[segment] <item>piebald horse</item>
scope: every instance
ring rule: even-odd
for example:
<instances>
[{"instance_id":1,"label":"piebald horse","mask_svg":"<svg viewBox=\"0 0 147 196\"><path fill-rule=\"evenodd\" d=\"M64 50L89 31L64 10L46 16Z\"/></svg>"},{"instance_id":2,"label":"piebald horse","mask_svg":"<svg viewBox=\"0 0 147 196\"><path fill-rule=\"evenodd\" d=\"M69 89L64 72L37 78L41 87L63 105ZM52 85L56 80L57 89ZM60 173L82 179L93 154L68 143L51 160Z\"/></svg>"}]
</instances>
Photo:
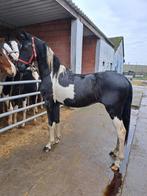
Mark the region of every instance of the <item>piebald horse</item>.
<instances>
[{"instance_id":1,"label":"piebald horse","mask_svg":"<svg viewBox=\"0 0 147 196\"><path fill-rule=\"evenodd\" d=\"M18 69L24 69L30 64L34 61L38 62L39 73L42 81L40 90L45 101L48 116L49 132L49 140L48 144L44 147L44 151L49 151L55 143L59 142L61 137L59 124L60 120L60 104L72 107L82 107L90 105L98 102L104 105L112 120L117 132L118 139L116 148L110 154L116 157L114 164L112 166L112 170L118 170L120 166L121 162L124 158L124 146L128 136L130 119L132 96L132 87L130 83L127 78L120 74L110 71L96 73L83 75L84 74L75 74L73 73L63 65L61 65L59 60L52 50L47 45L45 42L25 32L18 34L18 38L22 46L20 50L20 54L18 62Z\"/></svg>"},{"instance_id":2,"label":"piebald horse","mask_svg":"<svg viewBox=\"0 0 147 196\"><path fill-rule=\"evenodd\" d=\"M3 97L5 97L23 94L34 92L36 92L38 89L38 84L36 83L28 83L30 84L25 84L9 85L4 86L2 92ZM6 77L6 74L4 74L5 76L4 80L7 82L25 80L37 80L39 79L39 75L35 66L33 64L35 63L32 63L27 69L23 71L23 73L17 70L16 76ZM19 45L18 41L14 40L10 40L8 41L3 43L2 45L3 55L6 54L6 57L8 57L8 61L13 62L17 65L17 63L19 55ZM22 102L22 106L25 108L27 105L27 103L30 99L31 103L31 104L35 104L37 101L38 96L34 95L34 96L22 98L23 99L16 99L12 101L7 101L5 102L7 110L8 111L18 110L17 109L21 102ZM13 123L12 122L16 123L17 121L17 113L18 112L14 113L14 121L11 119L13 119L13 115L9 115L8 122L9 125ZM23 120L27 119L26 118L26 110L24 110L23 113ZM34 106L33 111L34 116L37 110L37 107L35 107ZM23 126L26 124L24 123L21 125ZM4 64L4 69L6 65L7 64Z\"/></svg>"}]
</instances>

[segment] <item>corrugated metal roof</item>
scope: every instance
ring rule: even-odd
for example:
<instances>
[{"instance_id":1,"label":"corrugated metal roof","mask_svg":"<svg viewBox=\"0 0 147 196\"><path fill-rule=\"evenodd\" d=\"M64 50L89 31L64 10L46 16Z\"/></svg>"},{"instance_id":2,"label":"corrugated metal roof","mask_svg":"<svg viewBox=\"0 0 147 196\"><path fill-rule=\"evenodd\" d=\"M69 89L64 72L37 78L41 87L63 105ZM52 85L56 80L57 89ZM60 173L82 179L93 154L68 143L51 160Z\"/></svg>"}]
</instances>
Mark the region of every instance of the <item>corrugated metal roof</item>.
<instances>
[{"instance_id":1,"label":"corrugated metal roof","mask_svg":"<svg viewBox=\"0 0 147 196\"><path fill-rule=\"evenodd\" d=\"M14 28L18 27L22 27L28 25L54 20L66 18L79 18L84 25L91 30L94 34L100 38L105 39L112 47L113 45L111 42L95 24L70 0L11 0L7 1L5 0L1 0L0 3L0 30L4 27Z\"/></svg>"},{"instance_id":2,"label":"corrugated metal roof","mask_svg":"<svg viewBox=\"0 0 147 196\"><path fill-rule=\"evenodd\" d=\"M44 22L58 19L72 17L72 15L68 12L59 4L54 0L18 0L4 1L2 0L0 7L0 17L1 25L12 27L21 27L27 25Z\"/></svg>"}]
</instances>

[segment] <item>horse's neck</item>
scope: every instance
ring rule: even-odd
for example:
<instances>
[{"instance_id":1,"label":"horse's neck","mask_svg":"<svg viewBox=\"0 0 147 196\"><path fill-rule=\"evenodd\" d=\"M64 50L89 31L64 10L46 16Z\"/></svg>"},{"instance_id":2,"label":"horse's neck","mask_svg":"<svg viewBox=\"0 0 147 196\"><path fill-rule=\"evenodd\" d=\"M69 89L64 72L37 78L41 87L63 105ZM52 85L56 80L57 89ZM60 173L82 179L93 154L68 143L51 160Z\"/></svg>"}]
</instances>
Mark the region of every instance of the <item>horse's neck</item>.
<instances>
[{"instance_id":1,"label":"horse's neck","mask_svg":"<svg viewBox=\"0 0 147 196\"><path fill-rule=\"evenodd\" d=\"M48 62L47 55L47 51L46 44L42 41L38 39L35 40L36 44L37 60L39 72L39 74L41 78L42 79L48 75L49 75L50 72Z\"/></svg>"}]
</instances>

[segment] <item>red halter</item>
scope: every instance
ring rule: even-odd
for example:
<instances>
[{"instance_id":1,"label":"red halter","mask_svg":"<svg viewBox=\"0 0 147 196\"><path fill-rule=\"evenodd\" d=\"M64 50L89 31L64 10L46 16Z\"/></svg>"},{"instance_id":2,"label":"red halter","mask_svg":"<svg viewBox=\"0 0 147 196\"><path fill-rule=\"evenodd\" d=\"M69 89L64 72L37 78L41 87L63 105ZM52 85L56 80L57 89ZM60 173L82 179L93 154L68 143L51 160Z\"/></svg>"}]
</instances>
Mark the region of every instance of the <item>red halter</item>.
<instances>
[{"instance_id":1,"label":"red halter","mask_svg":"<svg viewBox=\"0 0 147 196\"><path fill-rule=\"evenodd\" d=\"M36 60L37 55L35 47L34 37L32 37L32 54L29 60L27 61L23 60L19 58L18 61L23 63L27 65L31 64L34 57Z\"/></svg>"}]
</instances>

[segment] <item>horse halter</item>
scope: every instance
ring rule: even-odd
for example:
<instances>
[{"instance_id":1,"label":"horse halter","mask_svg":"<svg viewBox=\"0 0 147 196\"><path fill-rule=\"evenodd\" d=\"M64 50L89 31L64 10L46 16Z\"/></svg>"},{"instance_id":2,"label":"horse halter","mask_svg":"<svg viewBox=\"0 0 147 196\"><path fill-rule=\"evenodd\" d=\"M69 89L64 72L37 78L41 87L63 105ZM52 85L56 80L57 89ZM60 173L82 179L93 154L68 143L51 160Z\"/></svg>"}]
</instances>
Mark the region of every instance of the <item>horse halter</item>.
<instances>
[{"instance_id":1,"label":"horse halter","mask_svg":"<svg viewBox=\"0 0 147 196\"><path fill-rule=\"evenodd\" d=\"M18 61L21 62L26 65L30 65L31 64L33 59L36 59L37 55L35 46L34 37L32 37L32 54L28 61L26 61L22 59L18 58Z\"/></svg>"}]
</instances>

